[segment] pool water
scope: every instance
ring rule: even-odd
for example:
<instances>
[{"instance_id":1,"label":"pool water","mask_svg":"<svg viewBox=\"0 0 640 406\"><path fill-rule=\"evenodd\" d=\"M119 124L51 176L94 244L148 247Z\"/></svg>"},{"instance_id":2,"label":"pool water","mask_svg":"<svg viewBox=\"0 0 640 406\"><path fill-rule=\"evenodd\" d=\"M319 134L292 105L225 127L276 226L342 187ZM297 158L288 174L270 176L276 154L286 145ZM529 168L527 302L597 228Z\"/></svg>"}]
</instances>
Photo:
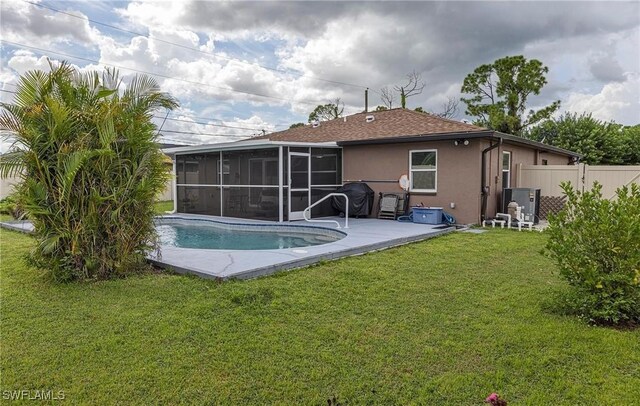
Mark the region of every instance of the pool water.
<instances>
[{"instance_id":1,"label":"pool water","mask_svg":"<svg viewBox=\"0 0 640 406\"><path fill-rule=\"evenodd\" d=\"M311 227L277 226L259 226L241 225L237 226L213 222L195 222L189 225L188 220L182 220L178 222L163 221L156 225L161 244L171 246L183 248L243 250L259 250L293 248L312 246L334 242L344 237L343 233L327 229L315 230Z\"/></svg>"}]
</instances>

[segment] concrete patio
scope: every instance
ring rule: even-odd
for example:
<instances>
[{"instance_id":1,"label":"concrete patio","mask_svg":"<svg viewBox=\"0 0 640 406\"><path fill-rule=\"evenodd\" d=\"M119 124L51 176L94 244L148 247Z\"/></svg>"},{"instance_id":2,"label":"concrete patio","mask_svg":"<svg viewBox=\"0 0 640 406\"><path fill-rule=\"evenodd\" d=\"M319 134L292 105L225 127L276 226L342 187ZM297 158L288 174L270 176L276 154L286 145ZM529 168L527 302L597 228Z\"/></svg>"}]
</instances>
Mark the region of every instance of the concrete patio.
<instances>
[{"instance_id":1,"label":"concrete patio","mask_svg":"<svg viewBox=\"0 0 640 406\"><path fill-rule=\"evenodd\" d=\"M348 229L340 229L348 235L339 241L310 247L255 251L239 250L219 250L180 248L162 245L161 258L150 258L157 266L170 269L180 273L192 273L206 278L225 279L233 278L244 279L267 275L283 270L303 267L324 260L330 260L387 248L412 242L423 240L453 231L456 228L422 224L365 218L359 219L351 218ZM294 222L285 224L301 227L311 225L326 226L321 223ZM256 223L256 221L213 217L209 217L221 221ZM178 214L171 217L196 218L200 216ZM333 218L343 224L345 219Z\"/></svg>"}]
</instances>

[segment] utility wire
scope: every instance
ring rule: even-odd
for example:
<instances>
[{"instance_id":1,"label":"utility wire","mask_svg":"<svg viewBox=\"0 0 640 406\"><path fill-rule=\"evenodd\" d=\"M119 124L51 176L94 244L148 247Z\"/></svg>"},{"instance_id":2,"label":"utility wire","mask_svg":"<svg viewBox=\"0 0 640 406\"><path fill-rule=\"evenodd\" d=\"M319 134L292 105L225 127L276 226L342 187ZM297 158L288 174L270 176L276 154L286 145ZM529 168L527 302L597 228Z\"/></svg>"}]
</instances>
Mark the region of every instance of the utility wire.
<instances>
[{"instance_id":1,"label":"utility wire","mask_svg":"<svg viewBox=\"0 0 640 406\"><path fill-rule=\"evenodd\" d=\"M188 131L170 130L162 130L161 133L174 133L178 134L197 135L205 136L228 137L233 137L237 138L246 137L250 137L255 135L257 134L250 134L246 135L238 134L228 134L206 133L201 133Z\"/></svg>"},{"instance_id":2,"label":"utility wire","mask_svg":"<svg viewBox=\"0 0 640 406\"><path fill-rule=\"evenodd\" d=\"M40 48L13 42L2 39L0 42L14 46L38 51L44 54L48 53L74 59L81 60L102 65L149 75L171 80L181 81L187 83L208 87L216 89L260 97L283 101L289 103L294 103L292 100L285 98L260 94L227 88L181 78L174 77L167 75L145 71L138 69L117 65L106 61L102 62L87 58L54 51L47 50ZM322 102L310 102L296 101L295 103L310 105L325 104Z\"/></svg>"},{"instance_id":3,"label":"utility wire","mask_svg":"<svg viewBox=\"0 0 640 406\"><path fill-rule=\"evenodd\" d=\"M163 119L163 123L167 120L194 124L201 125L217 127L242 130L259 131L267 126L245 127L233 126L206 122L196 121L174 118L163 116L154 115L153 117L156 118ZM17 94L17 92L15 91L0 89L0 91L8 93ZM219 119L207 118L203 118L202 119L212 120L216 120L223 121ZM10 83L3 83L17 87L17 85ZM194 118L198 118L194 116L185 115L183 116ZM279 126L279 125L274 125L274 127ZM280 124L285 125L287 124Z\"/></svg>"},{"instance_id":4,"label":"utility wire","mask_svg":"<svg viewBox=\"0 0 640 406\"><path fill-rule=\"evenodd\" d=\"M231 61L239 62L247 65L258 66L262 68L276 72L298 76L313 80L342 85L350 86L364 89L368 86L332 80L317 77L259 64L245 61L235 58L225 56L165 40L149 35L138 32L125 29L109 24L88 18L86 18L45 5L25 0L23 1L34 6L46 9L75 18L79 19L126 33L133 35L140 36L170 45L200 53Z\"/></svg>"},{"instance_id":5,"label":"utility wire","mask_svg":"<svg viewBox=\"0 0 640 406\"><path fill-rule=\"evenodd\" d=\"M202 125L218 127L233 129L250 130L261 130L264 126L260 126L249 128L251 127L245 127L233 126L221 124L209 123L210 122L194 121L169 117L165 119L167 120L195 124ZM156 115L152 117L159 118L164 118L164 117Z\"/></svg>"}]
</instances>

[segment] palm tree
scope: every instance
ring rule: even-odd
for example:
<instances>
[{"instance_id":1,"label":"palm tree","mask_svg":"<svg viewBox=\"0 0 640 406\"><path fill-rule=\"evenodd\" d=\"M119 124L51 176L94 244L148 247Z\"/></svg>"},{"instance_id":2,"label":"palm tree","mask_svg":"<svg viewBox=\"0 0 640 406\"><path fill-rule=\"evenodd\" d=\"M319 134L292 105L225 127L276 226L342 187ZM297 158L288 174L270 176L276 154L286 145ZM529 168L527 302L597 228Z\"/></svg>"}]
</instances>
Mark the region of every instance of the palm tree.
<instances>
[{"instance_id":1,"label":"palm tree","mask_svg":"<svg viewBox=\"0 0 640 406\"><path fill-rule=\"evenodd\" d=\"M96 72L81 73L65 62L57 66L51 66L51 72L31 71L20 78L13 103L0 103L0 129L10 133L15 142L10 152L1 157L0 172L3 176L17 175L22 179L17 188L17 197L35 227L37 245L31 258L36 265L49 269L57 280L97 278L102 279L129 273L144 266L146 253L158 246L153 221L153 203L157 194L165 185L168 175L162 154L156 142L157 130L151 119L153 112L161 108L172 109L178 106L175 98L161 92L156 81L148 76L136 76L125 87L115 70L106 69L101 75Z\"/></svg>"}]
</instances>

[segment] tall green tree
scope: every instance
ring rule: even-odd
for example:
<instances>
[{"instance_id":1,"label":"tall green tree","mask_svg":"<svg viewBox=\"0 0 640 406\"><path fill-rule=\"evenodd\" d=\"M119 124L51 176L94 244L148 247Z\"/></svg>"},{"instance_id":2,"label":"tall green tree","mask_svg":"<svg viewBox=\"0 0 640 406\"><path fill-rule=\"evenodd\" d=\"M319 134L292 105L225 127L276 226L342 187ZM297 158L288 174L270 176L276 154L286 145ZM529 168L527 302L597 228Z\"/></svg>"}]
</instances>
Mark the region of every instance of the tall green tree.
<instances>
[{"instance_id":1,"label":"tall green tree","mask_svg":"<svg viewBox=\"0 0 640 406\"><path fill-rule=\"evenodd\" d=\"M622 129L623 155L623 162L627 164L634 165L640 165L640 124L633 126L627 126Z\"/></svg>"},{"instance_id":2,"label":"tall green tree","mask_svg":"<svg viewBox=\"0 0 640 406\"><path fill-rule=\"evenodd\" d=\"M495 130L516 135L522 135L523 131L534 124L549 118L560 107L560 101L555 101L551 104L536 111L532 110L527 111L527 101L530 94L538 95L547 82L545 75L549 69L536 59L528 60L522 56L509 56L497 60L491 64L481 65L465 78L460 92L471 95L470 98L460 98L467 105L466 114L477 118L474 123Z\"/></svg>"},{"instance_id":3,"label":"tall green tree","mask_svg":"<svg viewBox=\"0 0 640 406\"><path fill-rule=\"evenodd\" d=\"M344 110L344 103L341 102L340 98L337 98L334 102L323 105L318 105L310 114L308 118L309 123L316 121L326 121L331 120L342 117Z\"/></svg>"},{"instance_id":4,"label":"tall green tree","mask_svg":"<svg viewBox=\"0 0 640 406\"><path fill-rule=\"evenodd\" d=\"M158 246L153 222L155 197L164 187L168 178L167 165L156 141L157 129L150 119L157 109L173 109L178 103L167 94L161 92L155 80L146 76L135 76L127 86L123 86L116 71L81 73L64 62L49 72L31 71L20 77L13 103L1 103L0 129L10 132L16 141L11 152L2 156L0 166L2 175L18 175L21 179L17 194L20 202L34 224L37 244L31 258L36 265L50 270L57 280L88 279L103 279L125 274L144 267L146 253Z\"/></svg>"},{"instance_id":5,"label":"tall green tree","mask_svg":"<svg viewBox=\"0 0 640 406\"><path fill-rule=\"evenodd\" d=\"M624 164L632 162L625 162L625 141L622 126L612 122L604 122L596 119L589 113L578 114L574 113L566 113L556 119L550 119L533 128L527 133L527 137L533 140L577 152L583 155L581 161L593 165L599 164L608 165Z\"/></svg>"}]
</instances>

